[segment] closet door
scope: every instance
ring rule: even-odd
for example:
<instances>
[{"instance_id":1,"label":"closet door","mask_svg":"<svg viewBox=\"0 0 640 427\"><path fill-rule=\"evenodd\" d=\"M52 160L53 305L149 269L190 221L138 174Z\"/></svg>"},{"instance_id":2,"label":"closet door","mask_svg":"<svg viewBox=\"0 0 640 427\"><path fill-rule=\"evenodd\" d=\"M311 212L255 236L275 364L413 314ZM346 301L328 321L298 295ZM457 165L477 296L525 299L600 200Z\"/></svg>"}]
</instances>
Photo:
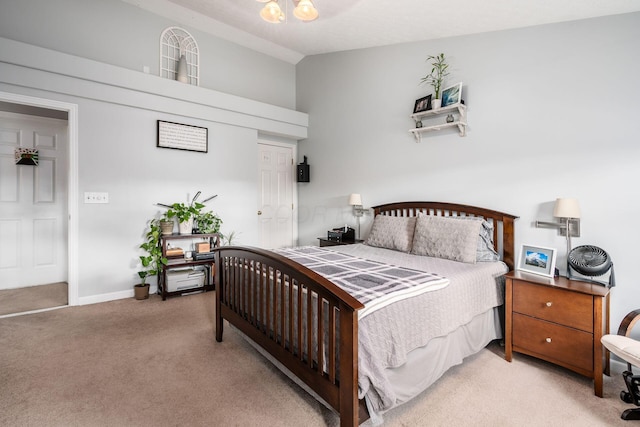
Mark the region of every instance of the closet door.
<instances>
[{"instance_id":1,"label":"closet door","mask_svg":"<svg viewBox=\"0 0 640 427\"><path fill-rule=\"evenodd\" d=\"M258 143L258 149L259 184L258 217L260 247L269 249L293 246L293 234L294 222L293 218L294 206L294 197L293 193L295 180L293 156L293 146L277 145L266 143Z\"/></svg>"}]
</instances>

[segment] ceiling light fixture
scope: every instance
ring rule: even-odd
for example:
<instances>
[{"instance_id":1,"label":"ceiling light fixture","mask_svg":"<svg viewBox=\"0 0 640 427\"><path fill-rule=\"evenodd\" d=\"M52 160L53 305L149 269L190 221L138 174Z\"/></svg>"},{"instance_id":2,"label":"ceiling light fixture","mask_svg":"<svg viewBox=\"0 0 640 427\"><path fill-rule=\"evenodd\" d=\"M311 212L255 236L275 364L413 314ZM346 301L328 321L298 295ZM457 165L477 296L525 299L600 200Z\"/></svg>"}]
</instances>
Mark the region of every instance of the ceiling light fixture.
<instances>
[{"instance_id":1,"label":"ceiling light fixture","mask_svg":"<svg viewBox=\"0 0 640 427\"><path fill-rule=\"evenodd\" d=\"M260 14L263 20L272 23L279 23L286 20L286 15L280 7L277 0L256 0L259 2L266 3ZM312 0L291 0L294 2L295 6L293 13L295 17L303 21L312 21L316 19L319 14L317 10L314 6ZM285 1L285 8L286 6L286 0Z\"/></svg>"},{"instance_id":2,"label":"ceiling light fixture","mask_svg":"<svg viewBox=\"0 0 640 427\"><path fill-rule=\"evenodd\" d=\"M263 20L272 23L279 23L285 20L285 16L278 4L276 0L272 0L267 3L261 11L260 14Z\"/></svg>"},{"instance_id":3,"label":"ceiling light fixture","mask_svg":"<svg viewBox=\"0 0 640 427\"><path fill-rule=\"evenodd\" d=\"M303 21L312 21L316 19L319 15L317 10L314 6L311 0L300 0L294 10L293 13L295 17Z\"/></svg>"}]
</instances>

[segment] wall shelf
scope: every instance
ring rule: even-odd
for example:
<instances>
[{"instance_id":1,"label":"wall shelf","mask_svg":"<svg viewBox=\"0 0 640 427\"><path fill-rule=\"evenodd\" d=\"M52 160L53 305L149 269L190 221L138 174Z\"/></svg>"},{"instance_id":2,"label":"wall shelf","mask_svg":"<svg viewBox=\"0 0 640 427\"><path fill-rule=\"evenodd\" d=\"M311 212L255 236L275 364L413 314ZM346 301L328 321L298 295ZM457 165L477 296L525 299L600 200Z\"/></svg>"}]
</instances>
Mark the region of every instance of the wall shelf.
<instances>
[{"instance_id":1,"label":"wall shelf","mask_svg":"<svg viewBox=\"0 0 640 427\"><path fill-rule=\"evenodd\" d=\"M466 116L466 106L460 102L459 103L434 110L428 110L410 115L410 118L414 120L416 123L425 119L438 117L444 115L457 113L459 118L450 123L441 123L433 125L413 128L408 131L413 134L417 142L421 142L422 134L426 132L439 131L447 128L458 127L459 135L462 137L466 136L466 129L467 125Z\"/></svg>"}]
</instances>

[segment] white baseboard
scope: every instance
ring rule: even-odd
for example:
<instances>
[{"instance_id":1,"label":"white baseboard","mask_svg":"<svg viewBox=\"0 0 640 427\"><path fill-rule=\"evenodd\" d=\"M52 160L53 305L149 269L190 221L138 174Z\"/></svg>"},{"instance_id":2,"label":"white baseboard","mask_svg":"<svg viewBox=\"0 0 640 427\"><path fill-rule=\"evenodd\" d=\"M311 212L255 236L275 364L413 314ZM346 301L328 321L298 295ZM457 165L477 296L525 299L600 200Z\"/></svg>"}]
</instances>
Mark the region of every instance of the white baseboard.
<instances>
[{"instance_id":1,"label":"white baseboard","mask_svg":"<svg viewBox=\"0 0 640 427\"><path fill-rule=\"evenodd\" d=\"M104 294L95 295L86 297L78 297L78 305L86 305L99 303L128 298L134 298L134 292L133 288L126 291L122 291ZM157 286L150 286L150 294L155 294L157 291Z\"/></svg>"}]
</instances>

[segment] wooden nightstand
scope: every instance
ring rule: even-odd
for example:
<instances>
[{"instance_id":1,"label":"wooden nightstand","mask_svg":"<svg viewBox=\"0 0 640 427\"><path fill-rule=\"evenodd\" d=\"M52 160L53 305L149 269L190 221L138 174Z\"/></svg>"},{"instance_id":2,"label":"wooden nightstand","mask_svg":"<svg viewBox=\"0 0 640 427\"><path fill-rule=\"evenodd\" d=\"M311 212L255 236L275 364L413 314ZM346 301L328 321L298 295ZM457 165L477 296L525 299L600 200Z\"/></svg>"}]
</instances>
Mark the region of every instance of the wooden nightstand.
<instances>
[{"instance_id":1,"label":"wooden nightstand","mask_svg":"<svg viewBox=\"0 0 640 427\"><path fill-rule=\"evenodd\" d=\"M318 238L320 247L332 246L347 245L359 243L361 243L365 240L361 240L357 239L352 241L345 241L339 242L331 240L325 239L327 238Z\"/></svg>"},{"instance_id":2,"label":"wooden nightstand","mask_svg":"<svg viewBox=\"0 0 640 427\"><path fill-rule=\"evenodd\" d=\"M599 397L603 397L603 372L609 375L609 353L603 347L600 340L603 335L609 332L609 289L601 285L559 277L549 278L519 271L506 274L505 315L506 319L505 332L505 359L510 362L512 358L512 351L539 358L571 370L594 380L594 393Z\"/></svg>"}]
</instances>

